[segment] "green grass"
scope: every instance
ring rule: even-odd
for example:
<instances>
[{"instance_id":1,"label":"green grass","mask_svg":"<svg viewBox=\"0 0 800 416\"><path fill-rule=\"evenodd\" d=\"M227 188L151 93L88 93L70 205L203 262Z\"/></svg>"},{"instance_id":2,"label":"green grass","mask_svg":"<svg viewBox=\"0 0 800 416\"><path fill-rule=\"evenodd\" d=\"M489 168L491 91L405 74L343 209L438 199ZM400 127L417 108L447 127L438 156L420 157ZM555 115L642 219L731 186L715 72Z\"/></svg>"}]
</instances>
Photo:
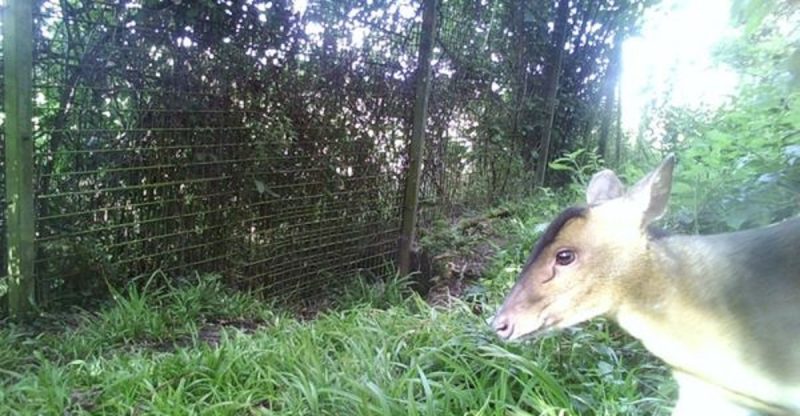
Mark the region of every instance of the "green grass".
<instances>
[{"instance_id":1,"label":"green grass","mask_svg":"<svg viewBox=\"0 0 800 416\"><path fill-rule=\"evenodd\" d=\"M485 316L475 316L473 305L458 304L450 310L432 309L416 295L403 297L408 281L400 278L379 286L360 283L338 298L338 305L310 321L297 320L290 314L249 295L226 290L213 275L169 286L156 274L151 281L115 295L111 304L95 313L85 312L47 319L36 328L10 326L0 329L0 414L65 414L354 415L564 415L667 414L675 389L664 368L631 339L600 319L578 328L523 343L501 343L490 333L485 322L527 251L522 247L534 238L535 219L504 224L513 243L499 254L491 271L495 276L477 301L484 303Z\"/></svg>"},{"instance_id":2,"label":"green grass","mask_svg":"<svg viewBox=\"0 0 800 416\"><path fill-rule=\"evenodd\" d=\"M132 290L98 314L81 313L77 326L35 336L16 326L0 330L0 414L239 414L356 415L665 414L665 401L672 388L665 380L665 372L636 345L600 320L580 329L522 344L501 344L487 330L483 317L475 316L467 304L448 310L431 309L415 295L398 305L377 309L371 301L384 302L373 294L348 307L323 313L317 320L302 322L259 303L256 299L226 291L212 279L201 279L193 285L151 293ZM254 320L260 326L248 332L229 326L211 339L206 335L208 322L235 322L240 319Z\"/></svg>"}]
</instances>

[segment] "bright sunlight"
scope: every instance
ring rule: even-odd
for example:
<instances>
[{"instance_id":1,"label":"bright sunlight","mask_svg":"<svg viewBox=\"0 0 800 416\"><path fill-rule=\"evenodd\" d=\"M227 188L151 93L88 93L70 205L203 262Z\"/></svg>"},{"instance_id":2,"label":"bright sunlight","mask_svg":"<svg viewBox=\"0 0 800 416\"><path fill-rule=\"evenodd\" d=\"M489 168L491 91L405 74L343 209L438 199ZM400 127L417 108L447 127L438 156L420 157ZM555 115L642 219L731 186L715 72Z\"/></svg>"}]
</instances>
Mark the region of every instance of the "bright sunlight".
<instances>
[{"instance_id":1,"label":"bright sunlight","mask_svg":"<svg viewBox=\"0 0 800 416\"><path fill-rule=\"evenodd\" d=\"M638 127L645 107L649 102L669 94L668 101L675 105L693 107L716 107L730 97L737 83L737 75L733 70L713 63L712 56L716 43L735 32L730 23L730 0L667 0L645 13L641 34L625 41L623 48L623 65L621 81L622 96L623 128L629 132L635 132Z\"/></svg>"}]
</instances>

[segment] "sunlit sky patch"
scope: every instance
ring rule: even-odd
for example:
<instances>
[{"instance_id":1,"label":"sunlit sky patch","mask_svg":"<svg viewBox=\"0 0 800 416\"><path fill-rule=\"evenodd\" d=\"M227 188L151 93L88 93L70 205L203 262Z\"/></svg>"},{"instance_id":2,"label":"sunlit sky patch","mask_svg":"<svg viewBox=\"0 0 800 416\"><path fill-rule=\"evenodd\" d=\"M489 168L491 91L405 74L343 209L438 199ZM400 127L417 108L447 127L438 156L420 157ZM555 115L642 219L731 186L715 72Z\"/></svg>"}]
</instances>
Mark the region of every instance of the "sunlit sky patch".
<instances>
[{"instance_id":1,"label":"sunlit sky patch","mask_svg":"<svg viewBox=\"0 0 800 416\"><path fill-rule=\"evenodd\" d=\"M307 9L307 0L295 0L292 4L293 12L295 13L304 14L306 9Z\"/></svg>"},{"instance_id":2,"label":"sunlit sky patch","mask_svg":"<svg viewBox=\"0 0 800 416\"><path fill-rule=\"evenodd\" d=\"M715 66L711 56L715 45L722 39L735 33L730 24L731 0L664 0L659 6L648 11L640 35L627 40L623 46L623 65L621 81L623 114L622 119L623 127L630 132L636 132L644 108L649 101L671 90L671 104L693 107L715 107L723 103L734 91L738 78L732 70L723 66Z\"/></svg>"},{"instance_id":3,"label":"sunlit sky patch","mask_svg":"<svg viewBox=\"0 0 800 416\"><path fill-rule=\"evenodd\" d=\"M413 0L399 0L392 4L388 9L389 13L397 12L403 19L412 19L417 13L417 6ZM357 48L362 47L365 39L370 34L370 29L355 22L350 23L354 25L351 31L351 46ZM319 40L325 29L320 23L311 21L306 24L304 32L313 38L315 37ZM303 16L308 8L308 0L294 0L292 3L292 12ZM350 14L354 14L353 10Z\"/></svg>"}]
</instances>

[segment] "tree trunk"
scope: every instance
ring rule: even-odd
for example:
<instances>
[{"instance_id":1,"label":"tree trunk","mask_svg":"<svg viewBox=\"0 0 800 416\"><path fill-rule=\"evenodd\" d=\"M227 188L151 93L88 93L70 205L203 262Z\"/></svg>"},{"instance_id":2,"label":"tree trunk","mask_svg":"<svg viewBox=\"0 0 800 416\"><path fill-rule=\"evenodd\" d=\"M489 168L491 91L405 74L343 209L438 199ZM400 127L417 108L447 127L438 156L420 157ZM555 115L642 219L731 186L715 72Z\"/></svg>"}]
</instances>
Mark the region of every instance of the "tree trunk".
<instances>
[{"instance_id":1,"label":"tree trunk","mask_svg":"<svg viewBox=\"0 0 800 416\"><path fill-rule=\"evenodd\" d=\"M622 121L621 119L622 113L621 88L618 82L617 91L616 121L616 130L615 151L614 158L613 162L615 167L619 167L621 164L623 144L623 136Z\"/></svg>"},{"instance_id":2,"label":"tree trunk","mask_svg":"<svg viewBox=\"0 0 800 416\"><path fill-rule=\"evenodd\" d=\"M622 120L622 95L621 84L618 80L616 87L617 95L616 118L616 140L614 160L614 166L618 168L622 162L623 139ZM622 57L622 39L618 39L615 49L615 58L617 62L617 70L618 74L621 73Z\"/></svg>"},{"instance_id":3,"label":"tree trunk","mask_svg":"<svg viewBox=\"0 0 800 416\"><path fill-rule=\"evenodd\" d=\"M610 154L608 150L611 126L617 115L615 111L616 107L616 100L615 91L618 83L619 75L621 52L621 44L622 38L618 35L610 55L610 59L606 73L604 87L604 110L601 123L600 134L598 142L598 154L605 159ZM614 164L618 156L614 156ZM617 136L618 141L620 136Z\"/></svg>"},{"instance_id":4,"label":"tree trunk","mask_svg":"<svg viewBox=\"0 0 800 416\"><path fill-rule=\"evenodd\" d=\"M437 0L424 0L424 7L417 72L412 136L409 145L409 164L406 179L398 259L398 266L400 275L406 275L410 273L410 260L411 248L416 224L419 186L427 117L428 100L431 87L431 63L435 28L436 6Z\"/></svg>"},{"instance_id":5,"label":"tree trunk","mask_svg":"<svg viewBox=\"0 0 800 416\"><path fill-rule=\"evenodd\" d=\"M598 140L598 155L605 160L608 146L608 141L610 130L611 119L613 116L613 103L614 99L613 94L609 94L607 90L604 94L604 107L600 128Z\"/></svg>"},{"instance_id":6,"label":"tree trunk","mask_svg":"<svg viewBox=\"0 0 800 416\"><path fill-rule=\"evenodd\" d=\"M567 20L569 16L570 9L568 0L559 0L556 12L556 19L554 23L551 66L550 64L546 84L545 104L546 118L546 124L543 137L540 146L535 178L535 184L538 188L545 184L546 169L549 158L549 149L551 145L559 80L565 52L564 49L567 32Z\"/></svg>"},{"instance_id":7,"label":"tree trunk","mask_svg":"<svg viewBox=\"0 0 800 416\"><path fill-rule=\"evenodd\" d=\"M533 167L532 156L533 147L526 131L521 125L521 120L527 119L526 115L527 87L527 44L526 40L524 16L525 0L517 0L514 4L516 13L513 16L514 43L515 42L513 93L513 114L511 127L513 140L516 142L525 167Z\"/></svg>"}]
</instances>

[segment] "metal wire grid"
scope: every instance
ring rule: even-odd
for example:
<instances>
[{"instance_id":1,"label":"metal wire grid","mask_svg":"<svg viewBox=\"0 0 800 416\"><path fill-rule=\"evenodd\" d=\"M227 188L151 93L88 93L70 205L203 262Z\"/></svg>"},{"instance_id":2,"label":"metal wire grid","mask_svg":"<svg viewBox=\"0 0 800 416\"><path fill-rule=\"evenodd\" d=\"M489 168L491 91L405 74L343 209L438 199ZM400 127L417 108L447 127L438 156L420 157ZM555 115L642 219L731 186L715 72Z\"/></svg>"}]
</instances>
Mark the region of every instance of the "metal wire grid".
<instances>
[{"instance_id":1,"label":"metal wire grid","mask_svg":"<svg viewBox=\"0 0 800 416\"><path fill-rule=\"evenodd\" d=\"M396 137L405 130L404 103L393 95L397 88L378 83L365 91L344 89L325 91L319 97L341 96L343 105L358 104L371 109L386 108L385 117L367 120L352 110L350 120L329 120L319 111L298 108L297 97L276 88L264 88L265 83L279 83L286 74L275 68L242 69L242 56L219 45L216 60L179 46L163 32L138 23L133 30L121 15L125 8L113 3L84 3L92 12L67 18L57 4L45 2L37 19L34 83L36 128L37 208L37 277L42 297L55 298L63 288L75 294L99 280L133 278L160 270L176 276L193 272L220 272L245 286L259 286L276 297L314 296L322 285L361 273L383 275L387 259L393 258L399 226L400 163ZM79 37L85 17L94 19L95 42L81 45L57 40ZM153 41L149 55L141 56L142 42ZM261 96L248 93L247 87L260 89ZM334 60L333 70L344 67Z\"/></svg>"}]
</instances>

